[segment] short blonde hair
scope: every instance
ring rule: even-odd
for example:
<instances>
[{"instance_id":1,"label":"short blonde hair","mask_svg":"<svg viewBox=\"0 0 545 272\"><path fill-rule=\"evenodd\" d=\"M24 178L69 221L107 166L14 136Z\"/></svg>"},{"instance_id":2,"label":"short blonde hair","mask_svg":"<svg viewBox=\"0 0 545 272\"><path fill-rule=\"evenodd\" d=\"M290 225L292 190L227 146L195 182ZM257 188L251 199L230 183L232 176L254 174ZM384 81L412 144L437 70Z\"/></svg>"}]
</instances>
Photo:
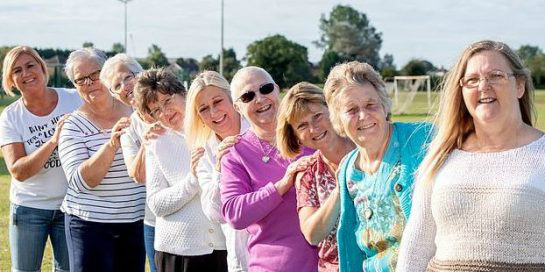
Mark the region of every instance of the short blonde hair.
<instances>
[{"instance_id":1,"label":"short blonde hair","mask_svg":"<svg viewBox=\"0 0 545 272\"><path fill-rule=\"evenodd\" d=\"M323 91L317 86L307 82L301 82L290 88L281 102L278 112L276 135L277 147L284 158L293 158L300 154L301 150L301 145L295 133L292 123L301 118L305 113L309 112L309 104L313 103L327 106Z\"/></svg>"},{"instance_id":2,"label":"short blonde hair","mask_svg":"<svg viewBox=\"0 0 545 272\"><path fill-rule=\"evenodd\" d=\"M230 86L228 81L220 74L214 71L202 71L193 81L188 92L185 113L184 127L186 139L187 142L191 148L201 147L205 146L207 141L214 133L211 128L205 125L198 113L198 106L196 101L198 94L208 86L214 86L219 88L224 91L230 101L232 102L230 94Z\"/></svg>"},{"instance_id":3,"label":"short blonde hair","mask_svg":"<svg viewBox=\"0 0 545 272\"><path fill-rule=\"evenodd\" d=\"M100 74L100 81L109 89L111 89L111 80L114 74L114 68L118 65L123 65L136 76L139 73L143 70L140 64L133 58L124 53L119 53L112 57L106 60L106 61L102 67Z\"/></svg>"},{"instance_id":4,"label":"short blonde hair","mask_svg":"<svg viewBox=\"0 0 545 272\"><path fill-rule=\"evenodd\" d=\"M44 74L45 78L45 83L47 84L49 79L49 75L45 61L40 57L36 50L28 46L17 46L9 51L6 55L3 64L3 79L2 86L6 93L11 96L15 96L15 92L14 94L11 88L16 87L12 77L13 67L18 58L23 54L27 54L36 60L40 66Z\"/></svg>"},{"instance_id":5,"label":"short blonde hair","mask_svg":"<svg viewBox=\"0 0 545 272\"><path fill-rule=\"evenodd\" d=\"M324 92L326 100L330 110L330 117L334 128L340 136L346 137L346 133L344 130L340 121L339 110L337 101L343 91L350 88L358 86L362 86L368 83L372 85L375 89L386 114L387 120L390 120L391 114L391 107L392 103L390 98L388 97L384 81L378 72L375 71L370 64L355 61L340 64L334 67L330 72L324 86Z\"/></svg>"}]
</instances>

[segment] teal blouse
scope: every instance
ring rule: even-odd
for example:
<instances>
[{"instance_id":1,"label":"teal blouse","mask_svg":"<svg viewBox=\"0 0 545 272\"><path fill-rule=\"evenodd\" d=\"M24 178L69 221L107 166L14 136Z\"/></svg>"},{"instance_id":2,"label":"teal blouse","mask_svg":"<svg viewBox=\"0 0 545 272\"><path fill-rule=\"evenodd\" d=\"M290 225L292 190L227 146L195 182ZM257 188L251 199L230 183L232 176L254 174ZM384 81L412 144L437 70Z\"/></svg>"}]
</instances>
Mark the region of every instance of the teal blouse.
<instances>
[{"instance_id":1,"label":"teal blouse","mask_svg":"<svg viewBox=\"0 0 545 272\"><path fill-rule=\"evenodd\" d=\"M410 212L414 179L414 174L424 156L431 138L432 125L424 123L394 123L391 138L378 171L372 175L366 174L355 167L355 162L359 154L358 149L348 153L339 167L338 179L340 186L341 213L337 235L339 255L339 267L341 272L348 271L395 271L401 236Z\"/></svg>"}]
</instances>

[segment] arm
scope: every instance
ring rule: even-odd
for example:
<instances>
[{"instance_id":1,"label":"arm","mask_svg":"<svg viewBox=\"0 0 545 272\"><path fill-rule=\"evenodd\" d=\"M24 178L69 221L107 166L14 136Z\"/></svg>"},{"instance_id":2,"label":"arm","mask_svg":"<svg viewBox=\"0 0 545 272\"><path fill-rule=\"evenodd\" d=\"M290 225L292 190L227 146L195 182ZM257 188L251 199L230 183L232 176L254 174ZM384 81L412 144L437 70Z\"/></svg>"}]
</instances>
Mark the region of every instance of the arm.
<instances>
[{"instance_id":1,"label":"arm","mask_svg":"<svg viewBox=\"0 0 545 272\"><path fill-rule=\"evenodd\" d=\"M198 181L189 172L189 166L184 174L183 167L178 164L183 163L188 163L187 153L182 155L186 157L174 160L166 158L162 160L153 152L146 150L146 168L148 169L146 178L147 182L148 201L148 205L153 213L157 216L162 217L167 216L179 210L192 200L199 191Z\"/></svg>"},{"instance_id":2,"label":"arm","mask_svg":"<svg viewBox=\"0 0 545 272\"><path fill-rule=\"evenodd\" d=\"M128 173L130 177L134 179L136 183L145 184L146 179L145 178L146 174L145 161L145 149L144 145L141 145L137 152L135 156L126 155L124 154L124 161L127 166Z\"/></svg>"},{"instance_id":3,"label":"arm","mask_svg":"<svg viewBox=\"0 0 545 272\"><path fill-rule=\"evenodd\" d=\"M214 169L215 165L212 161L210 153L205 151L204 156L198 162L196 175L201 189L201 203L203 212L208 219L212 222L226 223L221 214L220 182L220 173Z\"/></svg>"},{"instance_id":4,"label":"arm","mask_svg":"<svg viewBox=\"0 0 545 272\"><path fill-rule=\"evenodd\" d=\"M402 272L407 271L422 271L426 270L427 264L435 254L436 248L434 241L436 233L436 228L431 211L431 204L432 184L427 184L419 182L416 185L413 197L413 203L410 216L402 237L396 271Z\"/></svg>"},{"instance_id":5,"label":"arm","mask_svg":"<svg viewBox=\"0 0 545 272\"><path fill-rule=\"evenodd\" d=\"M16 142L1 146L2 151L9 173L18 181L22 182L35 175L42 169L47 161L58 145L60 133L65 120L68 115L65 115L57 122L55 131L52 137L46 142L32 153L27 155L24 146L23 142ZM2 125L1 129L13 129L8 126Z\"/></svg>"},{"instance_id":6,"label":"arm","mask_svg":"<svg viewBox=\"0 0 545 272\"><path fill-rule=\"evenodd\" d=\"M299 210L300 227L303 234L308 243L316 246L328 236L335 226L340 213L340 201L338 184L330 194L326 201L320 206L317 199L310 200L311 196L308 191L309 187L307 186L312 180L311 172L307 172L298 174L296 180L297 197Z\"/></svg>"},{"instance_id":7,"label":"arm","mask_svg":"<svg viewBox=\"0 0 545 272\"><path fill-rule=\"evenodd\" d=\"M244 167L233 155L233 149L221 160L221 176L220 189L222 204L222 215L228 223L236 229L244 229L262 219L267 215L282 202L282 198L277 191L272 181L263 187L256 190L252 188L250 178Z\"/></svg>"}]
</instances>

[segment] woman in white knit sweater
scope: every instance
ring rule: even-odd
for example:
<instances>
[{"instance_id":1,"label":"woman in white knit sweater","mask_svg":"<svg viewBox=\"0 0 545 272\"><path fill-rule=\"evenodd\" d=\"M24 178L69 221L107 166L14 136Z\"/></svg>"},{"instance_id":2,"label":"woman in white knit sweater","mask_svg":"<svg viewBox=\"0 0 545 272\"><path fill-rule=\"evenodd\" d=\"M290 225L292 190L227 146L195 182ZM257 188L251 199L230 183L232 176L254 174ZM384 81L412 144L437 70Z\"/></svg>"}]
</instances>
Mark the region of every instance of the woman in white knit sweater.
<instances>
[{"instance_id":1,"label":"woman in white knit sweater","mask_svg":"<svg viewBox=\"0 0 545 272\"><path fill-rule=\"evenodd\" d=\"M146 167L146 185L148 196L148 205L156 216L155 237L155 263L159 272L220 271L227 271L225 239L221 231L219 224L209 221L203 213L200 198L200 188L196 178L191 174L190 167L191 153L185 141L185 137L182 133L185 107L185 96L186 92L180 81L172 74L163 69L151 69L138 75L135 87L135 95L137 107L143 112L149 114L168 129L165 134L149 142L145 153Z\"/></svg>"},{"instance_id":2,"label":"woman in white knit sweater","mask_svg":"<svg viewBox=\"0 0 545 272\"><path fill-rule=\"evenodd\" d=\"M515 53L504 43L492 41L479 41L467 48L449 74L442 91L437 121L437 134L419 170L419 180L416 186L410 219L404 233L396 271L545 271L545 137L542 132L532 127L534 109L532 102L534 90L529 72Z\"/></svg>"}]
</instances>

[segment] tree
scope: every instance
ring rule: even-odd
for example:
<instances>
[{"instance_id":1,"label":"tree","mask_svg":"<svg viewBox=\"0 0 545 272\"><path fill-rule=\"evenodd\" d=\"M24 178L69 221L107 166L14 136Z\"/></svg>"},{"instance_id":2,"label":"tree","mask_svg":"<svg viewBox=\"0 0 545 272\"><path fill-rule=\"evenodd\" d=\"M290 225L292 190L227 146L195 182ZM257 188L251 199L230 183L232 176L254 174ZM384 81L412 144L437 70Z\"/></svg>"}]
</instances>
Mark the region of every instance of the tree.
<instances>
[{"instance_id":1,"label":"tree","mask_svg":"<svg viewBox=\"0 0 545 272\"><path fill-rule=\"evenodd\" d=\"M125 53L126 51L126 50L123 44L119 43L115 43L112 45L112 49L108 53L109 57L110 55L113 56L120 53Z\"/></svg>"},{"instance_id":2,"label":"tree","mask_svg":"<svg viewBox=\"0 0 545 272\"><path fill-rule=\"evenodd\" d=\"M319 27L321 32L320 40L315 42L318 47L335 52L344 59L349 60L356 60L368 63L377 69L380 59L379 52L382 42L381 34L371 25L366 15L356 10L349 6L337 5L333 9L327 18L322 14Z\"/></svg>"},{"instance_id":3,"label":"tree","mask_svg":"<svg viewBox=\"0 0 545 272\"><path fill-rule=\"evenodd\" d=\"M425 60L417 59L411 59L401 70L401 74L405 76L427 75L430 72L435 71L438 69L430 62Z\"/></svg>"},{"instance_id":4,"label":"tree","mask_svg":"<svg viewBox=\"0 0 545 272\"><path fill-rule=\"evenodd\" d=\"M239 60L237 58L236 53L232 47L228 49L224 49L223 52L224 59L223 66L224 64L223 71L223 75L229 82L236 72L242 67ZM211 70L219 72L219 55L216 59L212 55L208 55L203 58L199 64L199 70L202 71L207 70Z\"/></svg>"},{"instance_id":5,"label":"tree","mask_svg":"<svg viewBox=\"0 0 545 272\"><path fill-rule=\"evenodd\" d=\"M269 72L275 81L280 87L285 88L293 85L301 81L307 81L311 79L310 66L308 60L307 48L289 40L283 36L277 34L251 43L247 48L246 58L249 65L253 65L261 67Z\"/></svg>"},{"instance_id":6,"label":"tree","mask_svg":"<svg viewBox=\"0 0 545 272\"><path fill-rule=\"evenodd\" d=\"M379 66L380 68L381 75L385 78L390 78L396 76L397 74L396 65L395 67L393 55L389 54L385 54L381 61Z\"/></svg>"},{"instance_id":7,"label":"tree","mask_svg":"<svg viewBox=\"0 0 545 272\"><path fill-rule=\"evenodd\" d=\"M319 63L319 72L320 70L319 76L321 80L321 81L325 82L329 73L334 66L345 61L346 59L344 58L336 52L332 50L326 50L322 56L322 58Z\"/></svg>"},{"instance_id":8,"label":"tree","mask_svg":"<svg viewBox=\"0 0 545 272\"><path fill-rule=\"evenodd\" d=\"M193 58L179 58L176 60L176 64L177 64L181 67L182 71L181 76L181 80L184 81L190 82L192 77L196 75L199 70L199 64L197 60Z\"/></svg>"},{"instance_id":9,"label":"tree","mask_svg":"<svg viewBox=\"0 0 545 272\"><path fill-rule=\"evenodd\" d=\"M85 48L94 48L94 44L91 42L86 41L86 42L83 43L82 47Z\"/></svg>"},{"instance_id":10,"label":"tree","mask_svg":"<svg viewBox=\"0 0 545 272\"><path fill-rule=\"evenodd\" d=\"M204 56L200 62L199 63L199 71L209 70L214 71L219 71L219 60L212 55L210 54L205 56Z\"/></svg>"},{"instance_id":11,"label":"tree","mask_svg":"<svg viewBox=\"0 0 545 272\"><path fill-rule=\"evenodd\" d=\"M532 80L536 87L541 87L545 85L545 55L539 47L535 46L527 45L523 45L516 51L531 72Z\"/></svg>"},{"instance_id":12,"label":"tree","mask_svg":"<svg viewBox=\"0 0 545 272\"><path fill-rule=\"evenodd\" d=\"M148 54L147 58L143 61L142 65L145 69L152 68L152 67L157 68L164 67L170 65L170 64L167 58L160 48L160 47L154 44L152 44L150 48L148 50Z\"/></svg>"}]
</instances>

